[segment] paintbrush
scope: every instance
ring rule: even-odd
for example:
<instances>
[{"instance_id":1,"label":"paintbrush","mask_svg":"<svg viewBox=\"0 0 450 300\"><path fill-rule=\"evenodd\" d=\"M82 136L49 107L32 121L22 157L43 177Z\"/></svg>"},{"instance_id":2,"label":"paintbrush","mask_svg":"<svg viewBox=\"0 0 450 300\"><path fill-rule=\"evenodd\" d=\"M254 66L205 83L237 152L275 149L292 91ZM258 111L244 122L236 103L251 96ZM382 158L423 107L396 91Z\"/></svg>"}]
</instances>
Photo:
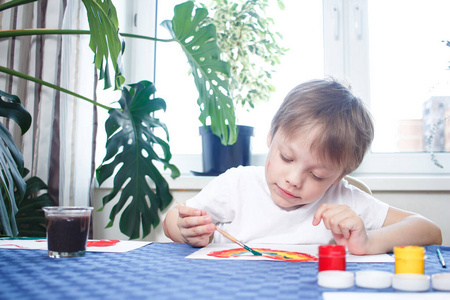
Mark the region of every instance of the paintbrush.
<instances>
[{"instance_id":1,"label":"paintbrush","mask_svg":"<svg viewBox=\"0 0 450 300\"><path fill-rule=\"evenodd\" d=\"M227 238L240 246L246 250L250 252L254 255L257 255L262 256L263 254L247 246L229 234L216 226L216 230ZM178 201L175 201L181 206L185 206L185 204Z\"/></svg>"},{"instance_id":2,"label":"paintbrush","mask_svg":"<svg viewBox=\"0 0 450 300\"><path fill-rule=\"evenodd\" d=\"M216 230L223 235L246 250L250 252L254 255L259 255L259 256L263 255L263 254L247 246L229 234L221 229L217 227L216 226Z\"/></svg>"}]
</instances>

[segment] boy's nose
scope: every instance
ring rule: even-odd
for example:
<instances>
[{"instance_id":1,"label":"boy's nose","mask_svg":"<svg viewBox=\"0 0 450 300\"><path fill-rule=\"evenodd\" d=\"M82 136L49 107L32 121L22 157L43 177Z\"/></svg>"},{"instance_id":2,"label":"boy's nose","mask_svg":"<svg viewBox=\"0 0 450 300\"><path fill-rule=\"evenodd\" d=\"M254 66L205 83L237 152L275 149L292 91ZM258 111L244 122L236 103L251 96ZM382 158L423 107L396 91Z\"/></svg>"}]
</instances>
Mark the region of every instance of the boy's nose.
<instances>
[{"instance_id":1,"label":"boy's nose","mask_svg":"<svg viewBox=\"0 0 450 300\"><path fill-rule=\"evenodd\" d=\"M297 171L298 172L293 171L289 173L286 179L286 180L289 184L290 185L296 188L300 188L302 186L304 178L303 177L302 173Z\"/></svg>"}]
</instances>

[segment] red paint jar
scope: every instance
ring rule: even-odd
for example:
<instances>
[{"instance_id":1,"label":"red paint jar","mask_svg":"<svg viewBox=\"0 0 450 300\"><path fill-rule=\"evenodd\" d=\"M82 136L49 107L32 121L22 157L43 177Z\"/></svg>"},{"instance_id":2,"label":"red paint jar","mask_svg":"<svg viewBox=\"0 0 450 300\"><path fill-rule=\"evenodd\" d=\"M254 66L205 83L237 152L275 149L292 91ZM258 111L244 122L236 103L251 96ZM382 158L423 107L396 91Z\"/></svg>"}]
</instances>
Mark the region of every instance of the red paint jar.
<instances>
[{"instance_id":1,"label":"red paint jar","mask_svg":"<svg viewBox=\"0 0 450 300\"><path fill-rule=\"evenodd\" d=\"M319 252L318 271L335 270L339 270L346 271L346 251L344 246L340 245L320 245L319 248Z\"/></svg>"}]
</instances>

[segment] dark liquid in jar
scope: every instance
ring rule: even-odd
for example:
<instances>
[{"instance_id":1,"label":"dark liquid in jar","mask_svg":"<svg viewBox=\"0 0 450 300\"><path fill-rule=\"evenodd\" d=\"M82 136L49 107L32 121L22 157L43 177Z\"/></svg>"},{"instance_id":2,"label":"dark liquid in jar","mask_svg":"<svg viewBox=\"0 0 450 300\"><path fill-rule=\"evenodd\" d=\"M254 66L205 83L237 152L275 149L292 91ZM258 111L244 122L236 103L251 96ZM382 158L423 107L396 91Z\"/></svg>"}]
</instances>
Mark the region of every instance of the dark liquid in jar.
<instances>
[{"instance_id":1,"label":"dark liquid in jar","mask_svg":"<svg viewBox=\"0 0 450 300\"><path fill-rule=\"evenodd\" d=\"M47 216L47 228L48 250L58 252L75 252L85 250L87 241L87 234L89 227L89 216Z\"/></svg>"}]
</instances>

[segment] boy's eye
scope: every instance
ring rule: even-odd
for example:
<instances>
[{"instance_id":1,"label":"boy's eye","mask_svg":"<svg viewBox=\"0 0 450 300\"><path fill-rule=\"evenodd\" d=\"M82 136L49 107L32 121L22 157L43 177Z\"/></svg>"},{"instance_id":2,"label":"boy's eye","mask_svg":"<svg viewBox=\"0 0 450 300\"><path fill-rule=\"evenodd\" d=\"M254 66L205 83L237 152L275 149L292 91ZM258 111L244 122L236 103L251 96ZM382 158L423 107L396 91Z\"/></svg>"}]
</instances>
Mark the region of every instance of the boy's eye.
<instances>
[{"instance_id":1,"label":"boy's eye","mask_svg":"<svg viewBox=\"0 0 450 300\"><path fill-rule=\"evenodd\" d=\"M287 157L282 154L280 154L281 159L286 162L292 162L292 160L291 159Z\"/></svg>"},{"instance_id":2,"label":"boy's eye","mask_svg":"<svg viewBox=\"0 0 450 300\"><path fill-rule=\"evenodd\" d=\"M323 179L319 177L314 174L315 173L310 172L310 173L314 180L320 181Z\"/></svg>"}]
</instances>

